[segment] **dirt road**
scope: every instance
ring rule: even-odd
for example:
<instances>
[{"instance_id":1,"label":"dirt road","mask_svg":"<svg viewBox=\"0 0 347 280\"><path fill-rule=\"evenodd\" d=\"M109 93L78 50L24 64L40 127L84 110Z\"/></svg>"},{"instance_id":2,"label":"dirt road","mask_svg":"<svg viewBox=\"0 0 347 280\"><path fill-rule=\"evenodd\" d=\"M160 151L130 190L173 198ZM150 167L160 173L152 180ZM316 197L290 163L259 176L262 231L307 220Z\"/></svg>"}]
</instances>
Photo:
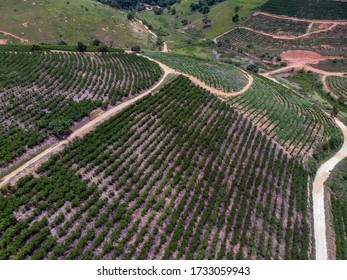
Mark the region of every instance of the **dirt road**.
<instances>
[{"instance_id":1,"label":"dirt road","mask_svg":"<svg viewBox=\"0 0 347 280\"><path fill-rule=\"evenodd\" d=\"M264 12L256 12L252 15L255 16L259 14L275 18L281 19L285 19L295 21L307 22L314 23L334 23L343 24L347 24L347 20L315 20L300 18L293 17L282 15L277 15Z\"/></svg>"},{"instance_id":2,"label":"dirt road","mask_svg":"<svg viewBox=\"0 0 347 280\"><path fill-rule=\"evenodd\" d=\"M5 37L6 36L10 36L15 38L19 40L20 40L21 43L26 43L30 42L28 40L23 38L11 33L1 30L0 29L0 33L3 33Z\"/></svg>"},{"instance_id":3,"label":"dirt road","mask_svg":"<svg viewBox=\"0 0 347 280\"><path fill-rule=\"evenodd\" d=\"M62 150L66 146L74 140L80 137L82 137L89 132L93 130L100 124L120 112L125 108L139 100L145 96L151 93L155 90L162 85L166 78L172 71L169 69L162 67L164 72L164 73L160 80L151 88L139 95L115 107L110 110L105 112L89 122L74 132L66 139L47 149L29 161L6 176L0 180L0 188L10 183L14 183L20 178L33 172L46 160L52 155Z\"/></svg>"},{"instance_id":4,"label":"dirt road","mask_svg":"<svg viewBox=\"0 0 347 280\"><path fill-rule=\"evenodd\" d=\"M328 257L327 250L326 227L325 211L324 188L324 184L331 172L338 162L347 157L347 127L342 122L335 118L336 123L342 131L344 139L343 147L331 158L322 165L321 165L316 174L313 184L313 207L314 229L316 252L316 260L326 260ZM339 73L328 72L308 66L303 63L294 63L286 67L273 71L268 72L262 75L270 79L274 79L270 76L272 75L284 72L288 72L292 69L298 70L303 69L306 71L310 70L311 71L323 75L323 79L331 75L343 76L343 73Z\"/></svg>"},{"instance_id":5,"label":"dirt road","mask_svg":"<svg viewBox=\"0 0 347 280\"><path fill-rule=\"evenodd\" d=\"M149 33L156 38L158 38L158 37L153 31L149 29L147 25L144 25L142 21L137 19L136 20L141 24L142 24ZM166 42L164 40L163 45L161 52L165 52L165 53L169 52L169 50Z\"/></svg>"},{"instance_id":6,"label":"dirt road","mask_svg":"<svg viewBox=\"0 0 347 280\"><path fill-rule=\"evenodd\" d=\"M265 36L271 37L275 39L288 40L294 40L310 36L313 34L321 33L326 32L335 28L338 24L334 24L329 27L325 29L313 31L314 32L303 33L305 34L295 36L277 35L272 34L257 30L249 27L243 26L242 25L236 28L240 28L248 30Z\"/></svg>"},{"instance_id":7,"label":"dirt road","mask_svg":"<svg viewBox=\"0 0 347 280\"><path fill-rule=\"evenodd\" d=\"M322 165L318 170L315 178L313 184L313 206L314 226L314 230L316 250L316 260L325 260L328 258L327 253L326 226L325 214L324 191L324 184L330 174L330 171L333 170L337 163L338 163L346 157L347 157L347 128L342 122L335 118L337 124L343 132L344 142L342 148L331 158Z\"/></svg>"},{"instance_id":8,"label":"dirt road","mask_svg":"<svg viewBox=\"0 0 347 280\"><path fill-rule=\"evenodd\" d=\"M302 19L298 18L279 15L270 14L265 12L256 12L252 15L254 16L259 15L259 14L274 18L290 20L295 21L307 22L310 23L309 27L305 33L301 35L293 36L276 35L257 30L249 27L243 26L241 25L237 27L236 28L243 28L257 33L260 34L271 37L275 39L289 40L293 40L302 38L307 37L313 34L319 33L326 32L333 29L338 25L343 25L347 24L347 21L343 20L340 21L336 20L316 20ZM319 29L311 32L309 31L314 23L322 23L322 24L326 23L333 24L327 28L323 29ZM219 35L213 39L213 40L216 44L218 39L219 38L228 33L235 28L233 28L233 29L227 31Z\"/></svg>"},{"instance_id":9,"label":"dirt road","mask_svg":"<svg viewBox=\"0 0 347 280\"><path fill-rule=\"evenodd\" d=\"M173 69L159 61L155 59L142 55L145 57L150 60L159 64L161 68L166 69L166 71L171 71L171 73L179 74L187 77L195 84L217 95L224 97L236 96L240 95L244 93L250 88L253 83L253 78L250 74L245 71L241 69L240 69L246 78L247 78L248 82L240 91L230 92L225 92L221 90L217 89L206 84L202 81L195 77L183 72Z\"/></svg>"},{"instance_id":10,"label":"dirt road","mask_svg":"<svg viewBox=\"0 0 347 280\"><path fill-rule=\"evenodd\" d=\"M239 95L247 91L253 83L253 77L245 71L241 70L248 79L248 83L242 90L235 92L227 93L211 87L207 85L198 79L185 73L177 71L154 59L141 54L137 54L143 56L159 64L164 73L159 82L150 89L139 95L105 112L89 122L74 132L66 139L47 149L29 161L6 176L0 180L0 188L6 186L4 185L14 183L20 178L33 172L46 160L53 154L57 153L74 140L83 136L89 132L95 129L95 127L115 115L128 106L134 103L145 96L151 93L161 86L169 74L180 74L186 76L194 83L220 96L234 96Z\"/></svg>"},{"instance_id":11,"label":"dirt road","mask_svg":"<svg viewBox=\"0 0 347 280\"><path fill-rule=\"evenodd\" d=\"M272 71L264 73L263 76L268 77L272 75L277 75L275 74L290 72L294 69L294 71L298 71L304 69L304 71L310 71L321 75L330 76L334 76L345 77L346 75L346 73L338 72L329 72L319 69L312 67L303 63L294 63L285 67Z\"/></svg>"}]
</instances>

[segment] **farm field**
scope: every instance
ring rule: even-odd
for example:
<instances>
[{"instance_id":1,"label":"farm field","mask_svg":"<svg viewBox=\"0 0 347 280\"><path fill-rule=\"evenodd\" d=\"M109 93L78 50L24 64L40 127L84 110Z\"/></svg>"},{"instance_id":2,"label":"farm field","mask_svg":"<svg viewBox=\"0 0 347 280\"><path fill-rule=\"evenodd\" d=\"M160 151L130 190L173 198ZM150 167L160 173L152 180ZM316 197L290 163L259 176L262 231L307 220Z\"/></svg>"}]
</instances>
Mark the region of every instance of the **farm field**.
<instances>
[{"instance_id":1,"label":"farm field","mask_svg":"<svg viewBox=\"0 0 347 280\"><path fill-rule=\"evenodd\" d=\"M343 260L347 260L347 214L346 210L347 204L347 179L346 175L347 165L347 159L342 160L332 172L325 184L329 189L331 208L333 219L333 224L335 235L335 245L336 259Z\"/></svg>"},{"instance_id":2,"label":"farm field","mask_svg":"<svg viewBox=\"0 0 347 280\"><path fill-rule=\"evenodd\" d=\"M327 146L333 150L336 149L341 141L341 133L334 125L330 119L319 109L292 91L280 85L261 77L256 77L252 86L249 91L239 96L230 98L229 102L233 107L246 116L258 127L273 139L279 143L293 156L300 158L305 162L314 154L319 154L323 153L322 146Z\"/></svg>"},{"instance_id":3,"label":"farm field","mask_svg":"<svg viewBox=\"0 0 347 280\"><path fill-rule=\"evenodd\" d=\"M248 18L240 23L243 26L249 27L253 29L257 30L276 35L285 35L292 36L305 34L309 26L309 22L298 21L294 21L285 19L273 18L262 14L258 14Z\"/></svg>"},{"instance_id":4,"label":"farm field","mask_svg":"<svg viewBox=\"0 0 347 280\"><path fill-rule=\"evenodd\" d=\"M240 69L232 65L221 63L215 62L208 60L170 53L166 53L146 52L146 55L159 61L175 69L183 72L199 79L208 85L217 89L221 89L225 92L229 92L238 91L242 89L247 83L247 78L244 73L242 73Z\"/></svg>"},{"instance_id":5,"label":"farm field","mask_svg":"<svg viewBox=\"0 0 347 280\"><path fill-rule=\"evenodd\" d=\"M329 89L337 96L342 98L345 100L347 100L347 77L342 77L332 76L328 76L327 79Z\"/></svg>"},{"instance_id":6,"label":"farm field","mask_svg":"<svg viewBox=\"0 0 347 280\"><path fill-rule=\"evenodd\" d=\"M158 65L142 57L128 54L87 54L63 52L19 53L1 52L0 59L2 66L0 70L0 114L1 118L0 131L0 169L5 167L26 152L55 135L60 138L65 136L72 125L83 118L88 117L93 110L97 108L108 109L152 86L160 77L162 73Z\"/></svg>"},{"instance_id":7,"label":"farm field","mask_svg":"<svg viewBox=\"0 0 347 280\"><path fill-rule=\"evenodd\" d=\"M345 59L340 59L336 60L327 60L319 62L318 64L310 65L311 66L318 69L325 71L332 72L347 72L347 60Z\"/></svg>"},{"instance_id":8,"label":"farm field","mask_svg":"<svg viewBox=\"0 0 347 280\"><path fill-rule=\"evenodd\" d=\"M56 44L62 41L75 46L79 40L86 43L91 43L93 39L98 39L106 44L121 47L129 47L136 44L145 47L152 47L153 43L153 39L142 25L128 20L124 11L116 10L92 0L75 0L71 1L61 0L30 0L26 1L20 0L2 0L0 3L1 16L0 21L0 29L9 32L13 33L28 40L32 43L39 43Z\"/></svg>"},{"instance_id":9,"label":"farm field","mask_svg":"<svg viewBox=\"0 0 347 280\"><path fill-rule=\"evenodd\" d=\"M347 19L347 4L345 1L323 0L304 0L306 1L298 0L269 0L262 6L260 8L262 11L274 14L281 15L286 15L292 17L312 19L323 19L332 20Z\"/></svg>"},{"instance_id":10,"label":"farm field","mask_svg":"<svg viewBox=\"0 0 347 280\"><path fill-rule=\"evenodd\" d=\"M280 39L265 35L240 27L233 29L216 40L221 48L225 48L240 49L259 56L265 53L269 53L274 55L278 55L282 52L288 50L310 50L325 55L345 55L347 50L345 42L347 38L347 25L339 25L334 28L325 32L320 33L316 33L306 37L292 40Z\"/></svg>"},{"instance_id":11,"label":"farm field","mask_svg":"<svg viewBox=\"0 0 347 280\"><path fill-rule=\"evenodd\" d=\"M147 96L103 124L53 157L38 169L38 178L29 176L19 181L16 187L1 189L0 204L1 225L0 259L241 259L309 259L313 258L312 237L311 195L308 191L308 175L299 164L278 145L254 126L251 122L215 96L192 84L187 78L180 76L156 94Z\"/></svg>"}]
</instances>

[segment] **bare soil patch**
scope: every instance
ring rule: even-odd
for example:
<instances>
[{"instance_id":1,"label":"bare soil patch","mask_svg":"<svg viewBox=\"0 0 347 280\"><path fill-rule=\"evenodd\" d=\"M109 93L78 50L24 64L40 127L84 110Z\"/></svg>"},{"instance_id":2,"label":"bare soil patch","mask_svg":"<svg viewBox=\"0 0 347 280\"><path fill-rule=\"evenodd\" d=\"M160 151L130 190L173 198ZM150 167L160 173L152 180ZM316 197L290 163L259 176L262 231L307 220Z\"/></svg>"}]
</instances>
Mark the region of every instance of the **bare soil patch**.
<instances>
[{"instance_id":1,"label":"bare soil patch","mask_svg":"<svg viewBox=\"0 0 347 280\"><path fill-rule=\"evenodd\" d=\"M0 45L5 45L7 43L7 39L0 39Z\"/></svg>"},{"instance_id":2,"label":"bare soil patch","mask_svg":"<svg viewBox=\"0 0 347 280\"><path fill-rule=\"evenodd\" d=\"M312 64L316 64L322 61L329 59L339 59L342 57L339 57L323 56L317 53L309 51L301 50L290 50L282 53L281 56L282 60L287 62L294 63Z\"/></svg>"}]
</instances>

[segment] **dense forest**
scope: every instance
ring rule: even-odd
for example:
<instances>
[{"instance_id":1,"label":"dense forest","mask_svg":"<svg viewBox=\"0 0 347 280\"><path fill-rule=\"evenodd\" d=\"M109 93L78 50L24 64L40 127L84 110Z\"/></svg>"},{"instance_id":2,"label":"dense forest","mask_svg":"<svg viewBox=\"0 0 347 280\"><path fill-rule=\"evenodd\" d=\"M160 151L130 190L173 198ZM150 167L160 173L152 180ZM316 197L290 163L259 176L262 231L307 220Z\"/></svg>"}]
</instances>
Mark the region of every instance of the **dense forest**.
<instances>
[{"instance_id":1,"label":"dense forest","mask_svg":"<svg viewBox=\"0 0 347 280\"><path fill-rule=\"evenodd\" d=\"M179 1L177 0L145 0L141 1L137 0L97 0L97 1L110 6L113 7L121 9L139 9L140 11L144 3L146 4L157 5L161 7L166 7L170 6L175 3Z\"/></svg>"}]
</instances>

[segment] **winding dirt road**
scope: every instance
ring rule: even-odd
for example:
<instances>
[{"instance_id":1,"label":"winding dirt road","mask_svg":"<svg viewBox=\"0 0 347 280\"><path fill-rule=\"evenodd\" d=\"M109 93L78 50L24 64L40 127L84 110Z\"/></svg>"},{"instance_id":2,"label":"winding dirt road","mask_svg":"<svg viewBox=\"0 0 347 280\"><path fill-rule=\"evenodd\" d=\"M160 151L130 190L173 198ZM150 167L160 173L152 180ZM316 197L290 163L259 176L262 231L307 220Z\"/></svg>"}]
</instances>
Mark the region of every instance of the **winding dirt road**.
<instances>
[{"instance_id":1,"label":"winding dirt road","mask_svg":"<svg viewBox=\"0 0 347 280\"><path fill-rule=\"evenodd\" d=\"M335 118L335 121L342 131L344 139L343 147L331 158L323 164L319 168L313 183L313 208L314 226L314 230L316 250L316 260L328 260L327 248L326 227L325 211L324 188L324 183L328 178L332 169L342 160L347 157L347 128L342 122Z\"/></svg>"},{"instance_id":2,"label":"winding dirt road","mask_svg":"<svg viewBox=\"0 0 347 280\"><path fill-rule=\"evenodd\" d=\"M1 30L0 29L0 33L3 33L5 37L6 36L10 36L15 38L19 40L20 40L21 43L26 43L30 42L28 40L23 38L11 33Z\"/></svg>"},{"instance_id":3,"label":"winding dirt road","mask_svg":"<svg viewBox=\"0 0 347 280\"><path fill-rule=\"evenodd\" d=\"M6 186L4 185L14 183L20 178L33 172L46 160L52 155L61 151L66 146L76 139L82 137L89 132L95 129L98 125L107 120L113 116L117 114L125 108L139 100L145 96L153 92L161 86L164 82L167 76L171 73L174 73L170 69L162 67L164 72L164 73L160 80L151 88L139 95L105 112L89 122L68 136L68 138L62 141L47 149L32 159L9 174L0 180L0 188Z\"/></svg>"},{"instance_id":4,"label":"winding dirt road","mask_svg":"<svg viewBox=\"0 0 347 280\"><path fill-rule=\"evenodd\" d=\"M137 19L136 20L141 24L142 24L149 33L156 38L158 38L158 37L153 31L149 29L147 25L143 24L143 22L141 20ZM163 45L161 52L168 53L166 52L170 52L169 51L166 41L165 42L164 40Z\"/></svg>"},{"instance_id":5,"label":"winding dirt road","mask_svg":"<svg viewBox=\"0 0 347 280\"><path fill-rule=\"evenodd\" d=\"M274 38L274 39L287 40L294 40L304 38L312 35L313 34L321 33L326 32L335 28L338 24L332 24L331 26L325 29L319 30L314 31L295 36L281 35L276 35L268 33L251 28L250 27L242 26L236 27L238 28L245 29L262 35Z\"/></svg>"},{"instance_id":6,"label":"winding dirt road","mask_svg":"<svg viewBox=\"0 0 347 280\"><path fill-rule=\"evenodd\" d=\"M316 260L328 260L327 246L325 210L324 189L324 182L328 179L331 170L333 170L336 165L347 156L347 127L339 120L335 117L335 121L343 133L344 142L342 148L331 158L323 164L321 165L316 174L313 184L313 208L314 230L316 253ZM262 75L279 83L277 80L272 78L271 75L291 71L292 69L299 70L303 69L306 71L311 71L323 75L323 81L328 76L334 75L343 77L346 74L338 72L329 72L311 67L303 63L294 63L286 67L262 74Z\"/></svg>"},{"instance_id":7,"label":"winding dirt road","mask_svg":"<svg viewBox=\"0 0 347 280\"><path fill-rule=\"evenodd\" d=\"M254 79L253 79L252 75L241 69L240 70L247 79L248 81L247 83L241 90L233 92L225 92L221 90L217 89L206 84L202 81L195 77L188 74L172 68L155 59L152 58L141 54L139 54L154 62L155 62L160 65L161 68L176 74L182 75L188 78L195 84L217 95L224 97L238 96L244 93L252 86Z\"/></svg>"},{"instance_id":8,"label":"winding dirt road","mask_svg":"<svg viewBox=\"0 0 347 280\"><path fill-rule=\"evenodd\" d=\"M266 12L259 12L261 11L253 13L253 16L255 16L259 14L274 18L290 20L295 21L307 22L314 23L334 23L343 24L347 24L347 21L345 20L315 20L300 18L293 17L282 15L271 14Z\"/></svg>"},{"instance_id":9,"label":"winding dirt road","mask_svg":"<svg viewBox=\"0 0 347 280\"><path fill-rule=\"evenodd\" d=\"M319 69L313 67L305 64L306 63L302 63L298 62L299 63L294 63L282 68L267 72L262 75L266 77L267 77L281 73L284 73L289 72L293 69L294 71L298 71L302 70L309 71L319 74L327 76L333 76L346 77L346 73L338 72L329 72Z\"/></svg>"}]
</instances>

